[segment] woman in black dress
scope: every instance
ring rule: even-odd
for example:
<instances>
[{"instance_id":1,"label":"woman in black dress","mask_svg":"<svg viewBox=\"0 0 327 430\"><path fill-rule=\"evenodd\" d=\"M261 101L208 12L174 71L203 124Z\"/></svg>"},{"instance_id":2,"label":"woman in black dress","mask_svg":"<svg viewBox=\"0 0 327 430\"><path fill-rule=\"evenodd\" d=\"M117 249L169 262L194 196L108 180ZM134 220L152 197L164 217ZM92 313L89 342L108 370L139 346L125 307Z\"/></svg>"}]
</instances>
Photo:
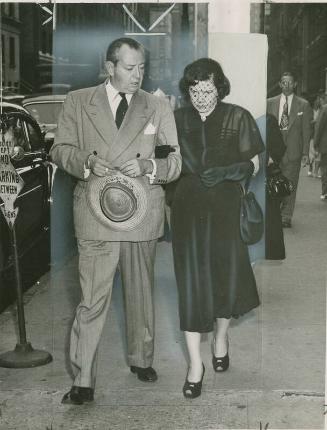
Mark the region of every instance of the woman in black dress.
<instances>
[{"instance_id":1,"label":"woman in black dress","mask_svg":"<svg viewBox=\"0 0 327 430\"><path fill-rule=\"evenodd\" d=\"M183 162L181 176L175 185L171 216L172 238L174 262L179 298L180 327L185 334L190 360L188 372L183 391L185 397L194 398L200 395L204 370L200 352L200 343L201 333L214 331L212 364L215 371L226 371L229 365L228 344L227 333L231 318L244 314L259 305L259 299L247 247L241 240L240 231L240 206L241 188L240 181L253 173L255 165L250 160L258 160L257 156L264 148L257 125L249 112L238 106L221 102L230 90L229 81L224 75L219 63L211 59L203 58L187 66L180 84L181 89L191 103L175 112L175 116Z\"/></svg>"}]
</instances>

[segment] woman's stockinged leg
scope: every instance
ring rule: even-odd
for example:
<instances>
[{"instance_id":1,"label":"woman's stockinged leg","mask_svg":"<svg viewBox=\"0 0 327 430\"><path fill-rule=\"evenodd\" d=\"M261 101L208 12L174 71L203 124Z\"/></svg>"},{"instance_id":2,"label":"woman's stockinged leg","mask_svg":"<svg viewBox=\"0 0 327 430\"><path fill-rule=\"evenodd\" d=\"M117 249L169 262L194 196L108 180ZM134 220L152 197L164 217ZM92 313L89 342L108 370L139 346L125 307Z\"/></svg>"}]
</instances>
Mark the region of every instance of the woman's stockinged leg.
<instances>
[{"instance_id":1,"label":"woman's stockinged leg","mask_svg":"<svg viewBox=\"0 0 327 430\"><path fill-rule=\"evenodd\" d=\"M201 379L203 371L201 354L200 347L201 337L201 333L195 332L191 332L185 331L184 333L189 356L189 369L187 378L189 382L199 382Z\"/></svg>"},{"instance_id":2,"label":"woman's stockinged leg","mask_svg":"<svg viewBox=\"0 0 327 430\"><path fill-rule=\"evenodd\" d=\"M228 330L230 325L231 319L221 318L217 318L216 321L216 328L214 338L214 355L217 357L223 357L227 354L228 350Z\"/></svg>"}]
</instances>

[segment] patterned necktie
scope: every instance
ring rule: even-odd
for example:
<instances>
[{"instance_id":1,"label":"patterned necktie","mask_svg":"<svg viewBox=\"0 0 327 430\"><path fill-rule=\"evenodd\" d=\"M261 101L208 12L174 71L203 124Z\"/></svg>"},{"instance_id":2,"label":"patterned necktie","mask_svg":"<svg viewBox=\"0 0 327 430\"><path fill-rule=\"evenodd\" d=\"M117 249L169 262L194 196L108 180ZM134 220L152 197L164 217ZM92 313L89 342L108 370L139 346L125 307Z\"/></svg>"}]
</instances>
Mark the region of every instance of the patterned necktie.
<instances>
[{"instance_id":1,"label":"patterned necktie","mask_svg":"<svg viewBox=\"0 0 327 430\"><path fill-rule=\"evenodd\" d=\"M283 108L283 110L280 123L280 129L283 130L288 128L289 122L288 108L288 104L287 97L285 97L285 102Z\"/></svg>"},{"instance_id":2,"label":"patterned necktie","mask_svg":"<svg viewBox=\"0 0 327 430\"><path fill-rule=\"evenodd\" d=\"M118 106L116 113L116 117L115 121L118 129L119 129L126 113L128 108L128 103L126 98L126 94L122 92L118 92L121 97L122 98Z\"/></svg>"}]
</instances>

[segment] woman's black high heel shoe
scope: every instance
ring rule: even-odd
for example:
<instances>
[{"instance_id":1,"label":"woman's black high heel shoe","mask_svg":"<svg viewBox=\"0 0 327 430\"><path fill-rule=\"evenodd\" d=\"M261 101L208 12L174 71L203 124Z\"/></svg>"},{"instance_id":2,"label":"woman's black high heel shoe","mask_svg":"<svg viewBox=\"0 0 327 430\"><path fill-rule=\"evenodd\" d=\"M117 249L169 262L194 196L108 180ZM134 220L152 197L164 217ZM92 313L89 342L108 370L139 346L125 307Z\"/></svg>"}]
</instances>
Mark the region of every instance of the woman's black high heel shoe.
<instances>
[{"instance_id":1,"label":"woman's black high heel shoe","mask_svg":"<svg viewBox=\"0 0 327 430\"><path fill-rule=\"evenodd\" d=\"M223 357L216 357L214 354L215 347L214 349L215 339L213 342L213 351L212 362L213 368L215 372L223 372L229 369L229 356L228 351L229 345L227 340L227 352L225 356Z\"/></svg>"},{"instance_id":2,"label":"woman's black high heel shoe","mask_svg":"<svg viewBox=\"0 0 327 430\"><path fill-rule=\"evenodd\" d=\"M201 395L202 385L204 375L205 371L205 367L203 363L202 364L203 370L201 379L200 381L196 383L190 382L186 379L186 380L183 387L183 393L184 397L193 399L200 396Z\"/></svg>"},{"instance_id":3,"label":"woman's black high heel shoe","mask_svg":"<svg viewBox=\"0 0 327 430\"><path fill-rule=\"evenodd\" d=\"M226 371L229 367L229 357L228 353L223 357L215 357L213 354L212 360L213 368L215 372L222 372Z\"/></svg>"}]
</instances>

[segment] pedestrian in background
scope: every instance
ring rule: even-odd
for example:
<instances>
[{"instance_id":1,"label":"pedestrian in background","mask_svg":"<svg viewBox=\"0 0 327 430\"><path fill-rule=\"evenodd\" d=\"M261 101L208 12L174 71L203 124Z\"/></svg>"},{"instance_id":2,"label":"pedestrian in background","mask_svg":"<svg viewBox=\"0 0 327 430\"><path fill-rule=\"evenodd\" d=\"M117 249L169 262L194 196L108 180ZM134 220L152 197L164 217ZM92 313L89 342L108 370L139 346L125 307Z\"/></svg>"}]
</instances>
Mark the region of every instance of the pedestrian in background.
<instances>
[{"instance_id":1,"label":"pedestrian in background","mask_svg":"<svg viewBox=\"0 0 327 430\"><path fill-rule=\"evenodd\" d=\"M59 120L57 133L51 152L52 159L59 167L78 179L74 194L74 222L79 254L79 271L82 299L77 309L71 333L70 358L74 374L73 388L63 397L63 403L83 404L94 399L98 345L109 307L113 282L116 270L119 265L124 293L127 340L127 361L131 371L143 382L155 382L158 373L152 368L154 349L154 314L153 303L154 265L157 239L163 234L164 218L164 191L160 185L176 179L180 175L181 161L173 113L167 101L140 90L144 73L145 53L143 46L131 38L121 38L112 42L107 50L106 63L109 79L99 86L71 92L67 96ZM123 178L138 178L135 187L139 184L145 195L148 208L140 224L130 224L126 230L108 226L109 220L104 226L103 214L91 210L89 201L94 201L94 195L87 192L97 178L114 175L119 171L125 184L134 183ZM155 159L155 148L160 140L175 149L164 159ZM130 189L117 203L117 217L131 191ZM115 199L116 187L109 196L108 203ZM135 207L134 199L129 198L131 208Z\"/></svg>"},{"instance_id":2,"label":"pedestrian in background","mask_svg":"<svg viewBox=\"0 0 327 430\"><path fill-rule=\"evenodd\" d=\"M309 158L308 171L308 177L320 178L320 154L314 147L314 139L315 127L317 118L322 106L324 97L324 91L320 90L317 95L314 101L312 106L313 110L312 131L312 136L310 140Z\"/></svg>"},{"instance_id":3,"label":"pedestrian in background","mask_svg":"<svg viewBox=\"0 0 327 430\"><path fill-rule=\"evenodd\" d=\"M294 211L298 182L301 166L301 161L303 166L308 164L309 148L311 133L312 110L308 101L294 94L297 84L294 74L291 72L284 72L279 83L282 92L278 96L268 99L267 106L267 113L273 115L277 120L282 133L286 149L285 153L280 164L282 172L294 185L294 191L288 196L283 198L282 205L282 221L284 229L292 227L292 219Z\"/></svg>"},{"instance_id":4,"label":"pedestrian in background","mask_svg":"<svg viewBox=\"0 0 327 430\"><path fill-rule=\"evenodd\" d=\"M198 397L201 393L203 376L205 371L200 352L201 333L214 332L212 348L212 364L215 372L223 372L229 368L229 352L228 329L232 318L236 318L248 312L260 304L256 284L249 257L248 246L241 240L240 227L241 181L250 177L259 167L258 155L264 148L256 122L248 111L239 106L223 102L224 97L230 93L230 84L218 62L204 57L187 66L180 84L181 90L188 101L188 105L175 111L175 116L182 159L182 173L180 179L171 185L176 189L171 197L172 202L171 219L174 265L178 289L179 303L180 329L184 332L189 356L189 366L183 389L184 396L188 398Z\"/></svg>"},{"instance_id":5,"label":"pedestrian in background","mask_svg":"<svg viewBox=\"0 0 327 430\"><path fill-rule=\"evenodd\" d=\"M316 122L314 140L314 149L320 153L320 163L321 179L322 191L320 196L321 200L326 201L327 199L327 96L326 93L322 99L322 107L317 118Z\"/></svg>"},{"instance_id":6,"label":"pedestrian in background","mask_svg":"<svg viewBox=\"0 0 327 430\"><path fill-rule=\"evenodd\" d=\"M281 260L285 259L285 248L281 214L281 199L277 197L272 197L266 189L265 228L265 253L266 259L273 260ZM280 167L280 163L285 152L286 148L283 139L283 137L276 118L272 115L267 114L266 121L266 158L267 162L266 173L267 181L270 175L272 175L275 169Z\"/></svg>"}]
</instances>

